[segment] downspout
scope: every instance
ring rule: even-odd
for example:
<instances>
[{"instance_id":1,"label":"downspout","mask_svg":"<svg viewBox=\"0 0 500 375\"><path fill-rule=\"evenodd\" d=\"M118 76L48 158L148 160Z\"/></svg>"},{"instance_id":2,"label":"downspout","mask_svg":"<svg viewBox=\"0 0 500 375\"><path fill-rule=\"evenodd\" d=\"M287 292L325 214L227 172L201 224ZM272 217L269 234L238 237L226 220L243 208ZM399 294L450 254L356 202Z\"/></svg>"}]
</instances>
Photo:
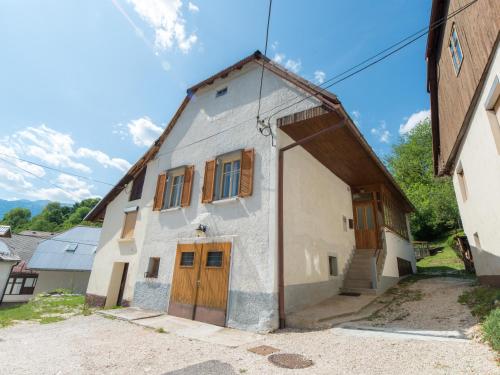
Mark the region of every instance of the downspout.
<instances>
[{"instance_id":1,"label":"downspout","mask_svg":"<svg viewBox=\"0 0 500 375\"><path fill-rule=\"evenodd\" d=\"M306 143L327 132L341 128L344 124L344 119L332 125L296 142L290 144L279 149L278 166L278 293L279 315L279 328L285 328L285 315L284 276L284 215L283 197L284 177L284 152L295 147Z\"/></svg>"}]
</instances>

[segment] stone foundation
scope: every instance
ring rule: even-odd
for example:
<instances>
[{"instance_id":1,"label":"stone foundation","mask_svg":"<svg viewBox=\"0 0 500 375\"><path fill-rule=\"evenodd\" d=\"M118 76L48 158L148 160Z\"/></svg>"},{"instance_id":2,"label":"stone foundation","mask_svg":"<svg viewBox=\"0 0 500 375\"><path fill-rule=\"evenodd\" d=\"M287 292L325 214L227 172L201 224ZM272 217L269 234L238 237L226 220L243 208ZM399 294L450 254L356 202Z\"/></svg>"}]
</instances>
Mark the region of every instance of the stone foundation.
<instances>
[{"instance_id":1,"label":"stone foundation","mask_svg":"<svg viewBox=\"0 0 500 375\"><path fill-rule=\"evenodd\" d=\"M88 306L93 307L104 307L106 302L106 297L87 293L85 297L85 302Z\"/></svg>"}]
</instances>

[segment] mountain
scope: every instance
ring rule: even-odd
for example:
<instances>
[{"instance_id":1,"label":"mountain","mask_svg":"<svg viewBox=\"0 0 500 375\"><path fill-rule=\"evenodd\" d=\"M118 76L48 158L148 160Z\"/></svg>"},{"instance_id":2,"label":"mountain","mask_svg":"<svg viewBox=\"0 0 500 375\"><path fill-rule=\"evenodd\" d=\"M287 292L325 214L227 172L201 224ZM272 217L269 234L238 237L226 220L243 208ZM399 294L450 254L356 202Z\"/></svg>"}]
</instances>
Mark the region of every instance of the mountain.
<instances>
[{"instance_id":1,"label":"mountain","mask_svg":"<svg viewBox=\"0 0 500 375\"><path fill-rule=\"evenodd\" d=\"M34 201L22 199L20 200L6 200L0 199L0 220L2 219L5 213L12 209L17 207L26 208L31 211L32 217L39 214L42 210L50 201L46 200L38 200Z\"/></svg>"}]
</instances>

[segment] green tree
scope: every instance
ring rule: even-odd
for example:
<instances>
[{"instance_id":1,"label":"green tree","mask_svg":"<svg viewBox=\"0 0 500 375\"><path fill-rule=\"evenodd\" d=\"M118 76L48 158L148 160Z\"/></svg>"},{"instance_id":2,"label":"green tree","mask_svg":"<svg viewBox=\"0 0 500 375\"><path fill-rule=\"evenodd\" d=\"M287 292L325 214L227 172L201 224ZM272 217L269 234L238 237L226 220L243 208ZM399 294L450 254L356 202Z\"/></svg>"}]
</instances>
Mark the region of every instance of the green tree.
<instances>
[{"instance_id":1,"label":"green tree","mask_svg":"<svg viewBox=\"0 0 500 375\"><path fill-rule=\"evenodd\" d=\"M433 171L432 140L432 133L429 119L418 124L408 135L402 137L399 143L393 146L392 153L386 160L389 169L401 187L417 210L411 217L411 228L415 239L424 240L431 240L458 226L458 209L452 184L450 178L435 178Z\"/></svg>"},{"instance_id":2,"label":"green tree","mask_svg":"<svg viewBox=\"0 0 500 375\"><path fill-rule=\"evenodd\" d=\"M11 226L12 231L17 232L23 229L23 226L27 225L30 221L31 217L31 213L29 209L25 208L21 208L17 207L19 208L14 208L4 214L3 220L1 222L2 224Z\"/></svg>"}]
</instances>

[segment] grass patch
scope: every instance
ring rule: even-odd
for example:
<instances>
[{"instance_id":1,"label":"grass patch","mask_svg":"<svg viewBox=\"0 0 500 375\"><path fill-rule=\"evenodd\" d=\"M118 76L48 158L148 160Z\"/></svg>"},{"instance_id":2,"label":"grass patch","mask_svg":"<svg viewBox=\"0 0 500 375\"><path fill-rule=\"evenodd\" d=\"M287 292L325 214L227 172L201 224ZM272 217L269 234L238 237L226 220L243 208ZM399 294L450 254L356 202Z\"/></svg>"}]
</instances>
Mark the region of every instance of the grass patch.
<instances>
[{"instance_id":1,"label":"grass patch","mask_svg":"<svg viewBox=\"0 0 500 375\"><path fill-rule=\"evenodd\" d=\"M499 306L500 302L500 288L487 287L481 286L473 289L473 290L464 292L459 298L457 302L467 305L471 310L472 315L476 316L481 321L483 336L491 345L493 349L500 353L500 310Z\"/></svg>"},{"instance_id":2,"label":"grass patch","mask_svg":"<svg viewBox=\"0 0 500 375\"><path fill-rule=\"evenodd\" d=\"M18 321L36 321L45 324L63 320L69 316L81 314L87 314L84 301L84 296L78 295L50 295L48 296L40 295L24 304L13 305L0 308L0 328L8 326Z\"/></svg>"},{"instance_id":3,"label":"grass patch","mask_svg":"<svg viewBox=\"0 0 500 375\"><path fill-rule=\"evenodd\" d=\"M167 333L169 333L161 327L159 328L158 328L154 331L158 333L164 333L162 334Z\"/></svg>"}]
</instances>

